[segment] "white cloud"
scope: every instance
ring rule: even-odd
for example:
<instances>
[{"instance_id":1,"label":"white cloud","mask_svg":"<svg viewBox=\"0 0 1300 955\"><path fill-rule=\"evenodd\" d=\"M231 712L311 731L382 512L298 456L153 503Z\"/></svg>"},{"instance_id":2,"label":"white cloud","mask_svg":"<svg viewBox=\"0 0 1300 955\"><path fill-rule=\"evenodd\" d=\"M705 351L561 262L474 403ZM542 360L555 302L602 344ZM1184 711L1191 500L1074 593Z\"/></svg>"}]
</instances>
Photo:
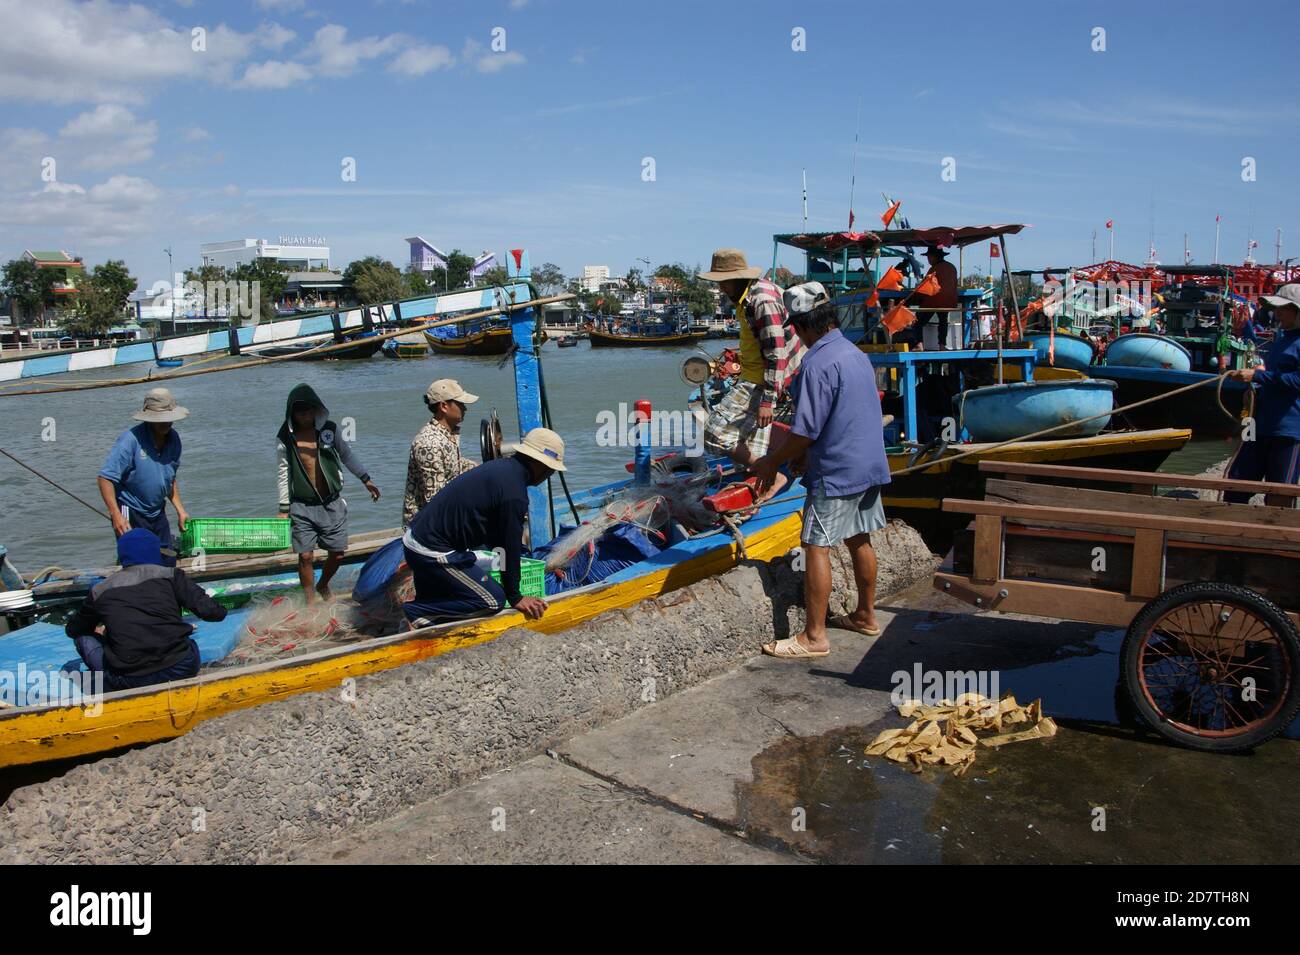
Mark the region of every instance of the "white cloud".
<instances>
[{"instance_id":1,"label":"white cloud","mask_svg":"<svg viewBox=\"0 0 1300 955\"><path fill-rule=\"evenodd\" d=\"M87 169L113 168L145 162L153 157L153 147L157 139L157 122L140 120L128 108L113 104L102 104L76 116L63 127L59 134L60 140L71 147L81 156L80 165Z\"/></svg>"},{"instance_id":2,"label":"white cloud","mask_svg":"<svg viewBox=\"0 0 1300 955\"><path fill-rule=\"evenodd\" d=\"M297 37L296 32L277 23L262 23L257 30L257 43L264 48L278 50Z\"/></svg>"},{"instance_id":3,"label":"white cloud","mask_svg":"<svg viewBox=\"0 0 1300 955\"><path fill-rule=\"evenodd\" d=\"M262 63L249 65L236 86L246 89L282 89L311 78L311 72L301 63L271 60Z\"/></svg>"},{"instance_id":4,"label":"white cloud","mask_svg":"<svg viewBox=\"0 0 1300 955\"><path fill-rule=\"evenodd\" d=\"M419 45L404 50L388 67L389 72L412 78L422 76L432 71L451 67L455 62L455 57L446 46L438 45Z\"/></svg>"},{"instance_id":5,"label":"white cloud","mask_svg":"<svg viewBox=\"0 0 1300 955\"><path fill-rule=\"evenodd\" d=\"M60 247L93 245L111 246L131 238L148 234L156 228L162 194L152 183L136 177L114 176L87 189L72 183L48 183L42 192L0 195L0 226L24 236L24 244L29 247L53 243Z\"/></svg>"},{"instance_id":6,"label":"white cloud","mask_svg":"<svg viewBox=\"0 0 1300 955\"><path fill-rule=\"evenodd\" d=\"M202 127L196 126L190 126L182 129L182 136L186 142L195 142L204 141L212 139L211 133Z\"/></svg>"},{"instance_id":7,"label":"white cloud","mask_svg":"<svg viewBox=\"0 0 1300 955\"><path fill-rule=\"evenodd\" d=\"M503 51L499 52L487 51L482 43L473 39L466 39L460 58L480 73L493 74L509 66L522 65L526 60L523 54L513 51Z\"/></svg>"},{"instance_id":8,"label":"white cloud","mask_svg":"<svg viewBox=\"0 0 1300 955\"><path fill-rule=\"evenodd\" d=\"M143 101L147 93L169 82L187 78L226 82L256 45L255 34L242 34L221 24L206 27L204 52L193 50L190 26L179 26L139 4L122 4L101 0L77 3L72 0L44 0L39 4L7 1L0 3L0 97L50 103L101 102L130 103Z\"/></svg>"},{"instance_id":9,"label":"white cloud","mask_svg":"<svg viewBox=\"0 0 1300 955\"><path fill-rule=\"evenodd\" d=\"M336 24L328 24L317 31L307 50L308 55L316 59L316 70L322 75L339 77L351 75L363 61L394 51L406 42L406 38L399 34L391 34L386 37L367 37L352 41L348 41L346 28Z\"/></svg>"}]
</instances>

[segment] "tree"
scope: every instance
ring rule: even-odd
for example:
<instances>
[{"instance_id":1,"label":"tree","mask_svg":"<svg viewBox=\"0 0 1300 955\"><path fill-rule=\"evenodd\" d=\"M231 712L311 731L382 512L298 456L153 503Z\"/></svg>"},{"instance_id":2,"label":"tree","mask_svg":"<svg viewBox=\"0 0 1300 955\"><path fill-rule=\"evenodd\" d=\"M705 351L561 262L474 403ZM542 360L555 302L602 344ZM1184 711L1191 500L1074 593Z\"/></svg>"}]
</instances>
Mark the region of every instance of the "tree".
<instances>
[{"instance_id":1,"label":"tree","mask_svg":"<svg viewBox=\"0 0 1300 955\"><path fill-rule=\"evenodd\" d=\"M480 282L485 285L505 285L509 280L508 270L503 266L496 265L484 272L480 278Z\"/></svg>"},{"instance_id":2,"label":"tree","mask_svg":"<svg viewBox=\"0 0 1300 955\"><path fill-rule=\"evenodd\" d=\"M405 274L405 279L410 295L415 296L426 295L436 291L428 275L421 270L416 265L412 264L407 267Z\"/></svg>"},{"instance_id":3,"label":"tree","mask_svg":"<svg viewBox=\"0 0 1300 955\"><path fill-rule=\"evenodd\" d=\"M86 275L78 289L74 316L66 325L74 335L98 336L122 321L128 297L138 284L121 260L110 260L97 266Z\"/></svg>"},{"instance_id":4,"label":"tree","mask_svg":"<svg viewBox=\"0 0 1300 955\"><path fill-rule=\"evenodd\" d=\"M0 291L12 299L15 306L14 322L19 325L22 312L31 317L41 310L45 300L44 278L36 264L28 259L20 258L9 261L3 268L3 275L0 281Z\"/></svg>"},{"instance_id":5,"label":"tree","mask_svg":"<svg viewBox=\"0 0 1300 955\"><path fill-rule=\"evenodd\" d=\"M639 291L646 287L641 271L637 268L633 267L628 270L624 279L625 288L629 296L634 295Z\"/></svg>"},{"instance_id":6,"label":"tree","mask_svg":"<svg viewBox=\"0 0 1300 955\"><path fill-rule=\"evenodd\" d=\"M371 255L351 262L343 272L343 280L346 284L354 285L357 279L363 271L373 266L385 266L396 269L391 262L380 256Z\"/></svg>"},{"instance_id":7,"label":"tree","mask_svg":"<svg viewBox=\"0 0 1300 955\"><path fill-rule=\"evenodd\" d=\"M470 284L470 274L475 262L473 257L462 252L458 249L454 249L447 257L446 264L447 275L446 280L447 288L456 289L465 287Z\"/></svg>"},{"instance_id":8,"label":"tree","mask_svg":"<svg viewBox=\"0 0 1300 955\"><path fill-rule=\"evenodd\" d=\"M365 305L391 301L405 297L409 289L408 281L396 267L387 261L372 263L362 268L351 285L359 303Z\"/></svg>"},{"instance_id":9,"label":"tree","mask_svg":"<svg viewBox=\"0 0 1300 955\"><path fill-rule=\"evenodd\" d=\"M273 321L276 317L276 304L283 296L288 280L287 268L275 261L258 257L250 263L241 263L227 273L229 280L249 283L252 289L256 289L259 305L258 321ZM231 314L231 325L238 325L237 315Z\"/></svg>"},{"instance_id":10,"label":"tree","mask_svg":"<svg viewBox=\"0 0 1300 955\"><path fill-rule=\"evenodd\" d=\"M565 277L561 269L553 263L548 262L534 269L532 275L532 282L543 295L549 295L563 288L565 284Z\"/></svg>"}]
</instances>

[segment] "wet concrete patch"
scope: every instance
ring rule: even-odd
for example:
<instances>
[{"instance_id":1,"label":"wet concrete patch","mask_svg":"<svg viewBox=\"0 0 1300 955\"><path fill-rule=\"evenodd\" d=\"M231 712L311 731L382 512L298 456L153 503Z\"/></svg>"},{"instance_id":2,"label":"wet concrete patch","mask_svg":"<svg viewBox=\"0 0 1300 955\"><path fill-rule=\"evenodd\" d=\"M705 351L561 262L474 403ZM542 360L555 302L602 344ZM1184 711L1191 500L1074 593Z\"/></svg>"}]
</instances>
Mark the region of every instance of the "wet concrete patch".
<instances>
[{"instance_id":1,"label":"wet concrete patch","mask_svg":"<svg viewBox=\"0 0 1300 955\"><path fill-rule=\"evenodd\" d=\"M868 726L837 729L818 736L781 739L753 757L751 780L736 782L737 814L747 828L777 837L805 856L832 863L940 862L949 863L1142 863L1237 864L1293 862L1300 850L1300 815L1285 795L1300 785L1300 749L1288 741L1275 741L1249 755L1229 756L1194 753L1109 727L1062 728L1055 738L981 750L976 764L961 778L942 768L927 768L919 774L880 758L867 758L862 753L880 729L903 725L900 719L888 718ZM796 809L805 812L806 829L796 828Z\"/></svg>"}]
</instances>

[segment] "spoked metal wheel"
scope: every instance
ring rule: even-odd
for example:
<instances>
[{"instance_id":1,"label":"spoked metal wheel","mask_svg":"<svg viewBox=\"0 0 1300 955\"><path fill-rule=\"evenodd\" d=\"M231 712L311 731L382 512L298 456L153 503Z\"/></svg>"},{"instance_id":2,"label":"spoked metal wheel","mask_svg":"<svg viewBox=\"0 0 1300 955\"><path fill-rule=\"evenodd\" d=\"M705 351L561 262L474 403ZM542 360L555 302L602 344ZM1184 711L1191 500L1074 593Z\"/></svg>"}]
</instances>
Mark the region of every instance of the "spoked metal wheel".
<instances>
[{"instance_id":1,"label":"spoked metal wheel","mask_svg":"<svg viewBox=\"0 0 1300 955\"><path fill-rule=\"evenodd\" d=\"M1226 752L1254 747L1285 730L1300 709L1300 636L1290 618L1267 598L1248 589L1232 585L1200 582L1181 585L1156 598L1139 613L1128 630L1121 653L1124 684L1139 714L1156 732L1181 745L1204 751Z\"/></svg>"}]
</instances>

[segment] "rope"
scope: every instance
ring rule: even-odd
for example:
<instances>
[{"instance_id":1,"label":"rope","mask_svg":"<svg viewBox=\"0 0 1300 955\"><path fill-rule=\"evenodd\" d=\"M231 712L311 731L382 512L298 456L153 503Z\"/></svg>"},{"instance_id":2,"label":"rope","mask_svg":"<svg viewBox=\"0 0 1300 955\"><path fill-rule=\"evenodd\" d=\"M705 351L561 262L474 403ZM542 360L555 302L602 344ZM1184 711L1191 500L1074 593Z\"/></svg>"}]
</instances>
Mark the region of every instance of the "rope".
<instances>
[{"instance_id":1,"label":"rope","mask_svg":"<svg viewBox=\"0 0 1300 955\"><path fill-rule=\"evenodd\" d=\"M28 465L6 450L0 448L0 453L9 458L19 465L74 499L106 520L110 519L109 515L59 484L50 478Z\"/></svg>"},{"instance_id":2,"label":"rope","mask_svg":"<svg viewBox=\"0 0 1300 955\"><path fill-rule=\"evenodd\" d=\"M296 359L302 356L299 354L253 359L230 365L198 369L187 369L166 375L118 379L80 383L56 387L18 391L0 392L0 398L49 394L149 383L157 384L176 379L233 370ZM569 300L575 297L571 292L560 295L529 300L523 303L503 305L460 316L403 328L373 336L383 340L494 315L540 305ZM309 351L314 355L355 347L356 341L333 343Z\"/></svg>"}]
</instances>

